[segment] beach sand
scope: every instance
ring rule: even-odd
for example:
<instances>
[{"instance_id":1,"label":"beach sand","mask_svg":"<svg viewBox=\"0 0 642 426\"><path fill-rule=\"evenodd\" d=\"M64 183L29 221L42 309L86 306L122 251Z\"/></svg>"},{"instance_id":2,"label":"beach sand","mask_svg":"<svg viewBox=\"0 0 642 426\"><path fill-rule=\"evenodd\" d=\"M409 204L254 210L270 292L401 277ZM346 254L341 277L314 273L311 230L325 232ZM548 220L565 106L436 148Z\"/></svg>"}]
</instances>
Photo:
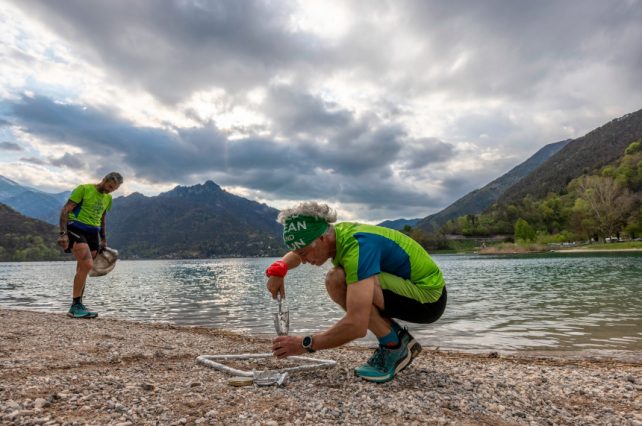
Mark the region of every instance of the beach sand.
<instances>
[{"instance_id":1,"label":"beach sand","mask_svg":"<svg viewBox=\"0 0 642 426\"><path fill-rule=\"evenodd\" d=\"M586 359L496 354L472 354L448 352L427 348L393 381L383 384L368 383L354 376L353 369L369 357L372 349L353 345L315 353L312 357L337 360L337 365L330 369L291 373L285 387L233 387L228 384L231 375L196 363L196 357L203 354L262 353L270 351L270 340L199 327L184 327L161 324L149 324L111 319L75 320L67 318L64 313L43 313L0 309L0 423L21 425L88 424L136 425L141 424L422 424L504 425L515 424L585 424L642 425L642 367L638 362L609 359ZM278 360L264 360L258 363L242 362L234 366L245 369L281 366Z\"/></svg>"}]
</instances>

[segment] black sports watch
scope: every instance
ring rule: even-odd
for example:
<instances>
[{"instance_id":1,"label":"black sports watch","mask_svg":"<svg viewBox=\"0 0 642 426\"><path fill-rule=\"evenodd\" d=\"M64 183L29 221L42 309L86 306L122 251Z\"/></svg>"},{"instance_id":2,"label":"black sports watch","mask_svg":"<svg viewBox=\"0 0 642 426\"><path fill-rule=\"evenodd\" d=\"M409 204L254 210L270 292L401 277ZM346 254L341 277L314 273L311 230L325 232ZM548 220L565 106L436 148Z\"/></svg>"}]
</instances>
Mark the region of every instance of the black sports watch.
<instances>
[{"instance_id":1,"label":"black sports watch","mask_svg":"<svg viewBox=\"0 0 642 426\"><path fill-rule=\"evenodd\" d=\"M315 351L312 347L313 340L313 336L311 335L307 336L305 336L302 341L302 345L307 351L311 353L315 352Z\"/></svg>"}]
</instances>

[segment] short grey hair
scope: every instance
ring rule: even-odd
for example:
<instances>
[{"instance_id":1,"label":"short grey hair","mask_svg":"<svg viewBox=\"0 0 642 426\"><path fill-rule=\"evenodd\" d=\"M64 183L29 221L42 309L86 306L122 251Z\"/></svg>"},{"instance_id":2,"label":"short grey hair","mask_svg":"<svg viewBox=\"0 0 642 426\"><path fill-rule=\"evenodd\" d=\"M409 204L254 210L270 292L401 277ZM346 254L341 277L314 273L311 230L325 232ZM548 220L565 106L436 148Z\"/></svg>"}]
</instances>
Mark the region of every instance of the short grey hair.
<instances>
[{"instance_id":1,"label":"short grey hair","mask_svg":"<svg viewBox=\"0 0 642 426\"><path fill-rule=\"evenodd\" d=\"M123 178L121 174L117 172L109 172L103 179L103 181L112 181L120 185L123 183Z\"/></svg>"},{"instance_id":2,"label":"short grey hair","mask_svg":"<svg viewBox=\"0 0 642 426\"><path fill-rule=\"evenodd\" d=\"M331 208L326 204L314 202L302 202L296 206L282 210L277 217L277 222L283 225L288 218L294 215L301 215L317 217L322 219L330 224L336 222L337 218L337 214L335 210Z\"/></svg>"}]
</instances>

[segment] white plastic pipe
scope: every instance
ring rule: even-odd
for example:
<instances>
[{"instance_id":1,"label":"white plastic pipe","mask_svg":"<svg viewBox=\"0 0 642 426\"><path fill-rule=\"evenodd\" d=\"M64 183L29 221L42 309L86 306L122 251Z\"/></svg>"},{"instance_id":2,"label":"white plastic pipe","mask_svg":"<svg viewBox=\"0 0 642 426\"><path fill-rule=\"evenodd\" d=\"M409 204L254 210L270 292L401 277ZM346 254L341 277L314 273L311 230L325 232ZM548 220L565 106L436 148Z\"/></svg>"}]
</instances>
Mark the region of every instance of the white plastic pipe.
<instances>
[{"instance_id":1,"label":"white plastic pipe","mask_svg":"<svg viewBox=\"0 0 642 426\"><path fill-rule=\"evenodd\" d=\"M239 370L228 366L218 361L258 359L265 358L273 358L273 353L261 353L257 354L239 354L217 355L202 355L197 358L197 362L209 367L237 376L253 377L254 373L251 371ZM291 356L287 359L299 361L311 363L298 366L289 367L273 370L281 373L292 372L305 371L332 367L336 365L336 361L330 360L311 358L300 356Z\"/></svg>"}]
</instances>

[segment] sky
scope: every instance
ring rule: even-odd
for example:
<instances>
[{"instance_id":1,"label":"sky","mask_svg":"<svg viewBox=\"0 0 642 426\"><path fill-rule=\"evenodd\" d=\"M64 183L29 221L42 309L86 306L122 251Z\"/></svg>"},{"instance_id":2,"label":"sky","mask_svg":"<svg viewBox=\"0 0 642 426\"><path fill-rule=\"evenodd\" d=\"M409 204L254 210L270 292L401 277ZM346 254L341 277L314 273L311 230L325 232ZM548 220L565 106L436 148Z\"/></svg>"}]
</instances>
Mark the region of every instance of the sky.
<instances>
[{"instance_id":1,"label":"sky","mask_svg":"<svg viewBox=\"0 0 642 426\"><path fill-rule=\"evenodd\" d=\"M547 144L581 136L615 118L642 108L642 0L470 0L216 1L194 0L64 0L60 1L0 0L0 175L49 192L69 190L81 183L97 181L109 171L120 171L126 180L115 196L138 192L151 196L175 187L214 181L229 192L281 209L308 200L326 202L338 210L340 219L375 223L385 219L418 218L434 213L513 168Z\"/></svg>"}]
</instances>

